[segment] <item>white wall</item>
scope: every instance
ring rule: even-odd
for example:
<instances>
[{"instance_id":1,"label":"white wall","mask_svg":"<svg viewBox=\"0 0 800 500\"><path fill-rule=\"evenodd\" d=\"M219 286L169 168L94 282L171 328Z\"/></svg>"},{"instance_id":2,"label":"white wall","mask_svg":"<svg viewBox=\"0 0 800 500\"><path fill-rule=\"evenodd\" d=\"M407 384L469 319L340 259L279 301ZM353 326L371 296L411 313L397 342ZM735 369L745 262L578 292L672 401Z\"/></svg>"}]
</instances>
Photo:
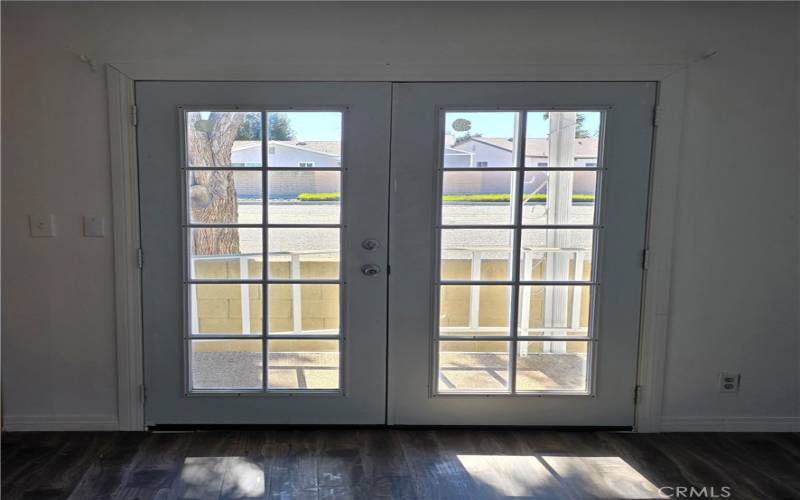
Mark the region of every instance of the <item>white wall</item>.
<instances>
[{"instance_id":1,"label":"white wall","mask_svg":"<svg viewBox=\"0 0 800 500\"><path fill-rule=\"evenodd\" d=\"M458 4L220 4L158 3L2 4L3 190L2 194L3 404L6 425L113 427L116 412L112 240L81 238L81 214L111 214L106 95L102 70L94 74L76 55L82 51L103 62L159 62L169 69L186 63L276 65L320 62L324 71L356 71L375 79L404 79L403 65L428 66L437 73L471 64L492 72L492 65L587 64L671 64L687 62L712 49L720 51L715 58L690 65L676 228L664 414L671 425L715 421L713 417L742 418L756 425L800 417L798 315L798 194L798 6L793 4ZM57 214L58 238L29 239L26 215L39 212ZM743 372L742 392L734 395L718 394L716 374L722 370Z\"/></svg>"}]
</instances>

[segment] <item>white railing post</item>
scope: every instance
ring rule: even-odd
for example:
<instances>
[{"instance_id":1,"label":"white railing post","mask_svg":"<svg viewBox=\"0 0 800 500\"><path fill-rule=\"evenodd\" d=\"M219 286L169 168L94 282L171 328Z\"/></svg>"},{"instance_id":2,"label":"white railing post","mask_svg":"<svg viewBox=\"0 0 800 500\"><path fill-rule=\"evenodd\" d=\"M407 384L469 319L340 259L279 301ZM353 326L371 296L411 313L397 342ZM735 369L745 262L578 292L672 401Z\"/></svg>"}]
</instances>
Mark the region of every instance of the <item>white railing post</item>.
<instances>
[{"instance_id":1,"label":"white railing post","mask_svg":"<svg viewBox=\"0 0 800 500\"><path fill-rule=\"evenodd\" d=\"M579 329L581 326L580 322L581 320L582 295L583 287L578 285L574 285L573 290L571 320L571 326L573 330ZM574 275L574 280L578 281L583 279L584 260L585 256L583 250L576 250L575 254Z\"/></svg>"},{"instance_id":2,"label":"white railing post","mask_svg":"<svg viewBox=\"0 0 800 500\"><path fill-rule=\"evenodd\" d=\"M301 284L292 284L292 317L293 333L298 334L302 333L302 321L301 288ZM296 280L300 278L301 266L299 254L291 253L291 261L290 276L292 280Z\"/></svg>"},{"instance_id":3,"label":"white railing post","mask_svg":"<svg viewBox=\"0 0 800 500\"><path fill-rule=\"evenodd\" d=\"M242 335L248 335L251 333L250 312L250 295L249 284L241 284L241 315ZM240 279L245 279L249 276L248 263L248 257L243 255L239 257Z\"/></svg>"},{"instance_id":4,"label":"white railing post","mask_svg":"<svg viewBox=\"0 0 800 500\"><path fill-rule=\"evenodd\" d=\"M520 316L518 330L521 336L528 336L530 328L530 316L531 286L525 286L520 289ZM522 280L532 280L532 270L533 256L532 252L526 249L522 249L523 258L522 275ZM518 346L518 352L520 356L528 356L529 346L528 342L521 342Z\"/></svg>"},{"instance_id":5,"label":"white railing post","mask_svg":"<svg viewBox=\"0 0 800 500\"><path fill-rule=\"evenodd\" d=\"M199 314L197 294L196 289L197 285L190 285L191 315L191 334L195 334L200 333L199 328Z\"/></svg>"},{"instance_id":6,"label":"white railing post","mask_svg":"<svg viewBox=\"0 0 800 500\"><path fill-rule=\"evenodd\" d=\"M469 301L470 299L469 322L469 329L477 329L479 326L480 302L480 285L472 285L470 288ZM470 278L471 281L479 281L481 272L482 258L481 251L477 250L472 250Z\"/></svg>"}]
</instances>

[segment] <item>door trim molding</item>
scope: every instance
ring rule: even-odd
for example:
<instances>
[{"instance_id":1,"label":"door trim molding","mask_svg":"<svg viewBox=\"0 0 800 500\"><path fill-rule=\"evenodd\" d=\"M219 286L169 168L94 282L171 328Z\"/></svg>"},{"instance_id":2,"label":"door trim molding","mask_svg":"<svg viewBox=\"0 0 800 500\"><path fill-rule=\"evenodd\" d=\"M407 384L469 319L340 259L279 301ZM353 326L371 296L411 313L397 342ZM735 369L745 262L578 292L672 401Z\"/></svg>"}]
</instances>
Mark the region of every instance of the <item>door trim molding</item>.
<instances>
[{"instance_id":1,"label":"door trim molding","mask_svg":"<svg viewBox=\"0 0 800 500\"><path fill-rule=\"evenodd\" d=\"M660 432L662 428L663 410L663 399L670 309L671 285L676 210L682 160L682 146L684 123L685 90L688 65L669 73L659 80L659 89L654 117L653 146L651 156L650 199L646 244L646 266L643 286L642 311L639 346L639 364L637 372L637 396L635 408L635 431L640 432Z\"/></svg>"},{"instance_id":2,"label":"door trim molding","mask_svg":"<svg viewBox=\"0 0 800 500\"><path fill-rule=\"evenodd\" d=\"M109 113L110 164L111 168L113 215L115 314L117 362L117 405L119 430L139 431L144 429L143 396L143 352L141 293L141 276L138 251L140 245L138 175L136 145L136 129L132 121L135 101L134 80L112 66L107 66L106 73Z\"/></svg>"},{"instance_id":3,"label":"door trim molding","mask_svg":"<svg viewBox=\"0 0 800 500\"><path fill-rule=\"evenodd\" d=\"M659 123L654 132L647 245L650 251L643 289L642 316L637 383L641 388L635 411L635 429L639 432L659 432L661 428L673 253L674 220L682 159L682 151L685 85L689 66L700 60L690 62L634 65L492 65L488 72L486 65L380 65L359 64L330 67L304 64L269 66L250 64L216 64L140 62L110 63L106 67L109 113L109 126L114 234L118 409L120 430L142 430L144 426L142 393L143 373L141 289L141 273L138 267L139 223L138 175L136 151L136 129L131 120L131 106L135 104L134 81L139 80L161 80L368 81L626 81L645 80L658 82Z\"/></svg>"}]
</instances>

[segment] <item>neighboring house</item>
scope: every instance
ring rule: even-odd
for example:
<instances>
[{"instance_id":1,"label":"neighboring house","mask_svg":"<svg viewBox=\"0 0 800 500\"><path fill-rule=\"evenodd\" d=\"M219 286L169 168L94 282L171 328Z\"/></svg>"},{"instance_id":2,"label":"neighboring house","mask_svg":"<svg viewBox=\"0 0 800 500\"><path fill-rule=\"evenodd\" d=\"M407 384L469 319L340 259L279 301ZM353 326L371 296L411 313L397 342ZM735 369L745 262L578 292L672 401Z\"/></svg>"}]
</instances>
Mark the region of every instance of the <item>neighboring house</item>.
<instances>
[{"instance_id":1,"label":"neighboring house","mask_svg":"<svg viewBox=\"0 0 800 500\"><path fill-rule=\"evenodd\" d=\"M463 159L459 159L458 165L448 165L448 159L459 153L473 156L470 166L479 167L507 167L512 165L512 151L513 143L511 138L485 137L472 137L462 142L456 143L452 136L448 136L446 140L448 143L445 154L445 167L462 166ZM598 138L579 138L574 140L574 167L593 167L597 165ZM549 140L545 138L527 138L525 148L525 163L527 167L547 167L549 155Z\"/></svg>"},{"instance_id":2,"label":"neighboring house","mask_svg":"<svg viewBox=\"0 0 800 500\"><path fill-rule=\"evenodd\" d=\"M513 165L513 143L511 138L485 137L472 137L462 142L457 142L453 136L447 134L444 158L444 168L464 167L493 168L509 167ZM508 175L497 173L485 174L481 176L450 174L448 181L448 194L499 193L508 192ZM549 167L549 141L545 138L527 138L525 148L525 166L530 168L541 167ZM594 138L575 139L574 167L597 167L598 138ZM595 176L593 172L575 172L573 193L580 194L593 194L595 190ZM544 181L544 172L533 179L527 178L526 191L533 189Z\"/></svg>"},{"instance_id":3,"label":"neighboring house","mask_svg":"<svg viewBox=\"0 0 800 500\"><path fill-rule=\"evenodd\" d=\"M474 137L456 144L454 137L447 135L444 153L444 168L497 167L508 167L512 165L512 139L492 137ZM267 164L274 167L313 168L341 167L341 144L337 141L294 141L268 141ZM269 185L269 197L274 198L293 198L302 193L319 193L336 192L340 190L338 173L313 170L309 171L285 171L274 175ZM468 173L454 172L449 174L445 194L488 194L509 192L509 175L499 172L491 172L478 175ZM236 141L233 146L231 166L260 166L261 156L261 141ZM547 138L527 138L526 143L525 165L529 167L548 167L549 146ZM598 140L594 138L575 139L574 167L593 167L597 165L597 154ZM261 189L259 172L237 174L237 190L241 198L252 198L260 196ZM594 172L576 172L574 176L574 193L579 194L591 194L595 191ZM540 173L526 179L525 191L529 192L537 188L545 179L545 173Z\"/></svg>"},{"instance_id":4,"label":"neighboring house","mask_svg":"<svg viewBox=\"0 0 800 500\"><path fill-rule=\"evenodd\" d=\"M318 168L341 167L341 149L339 141L268 141L267 164L273 167ZM338 172L302 171L284 171L273 175L273 182L269 183L269 197L274 198L293 198L302 193L340 192L339 177ZM236 141L232 149L231 166L260 166L261 158L261 141ZM256 197L261 193L260 176L256 171L252 174L245 172L237 178L237 190L240 197Z\"/></svg>"}]
</instances>

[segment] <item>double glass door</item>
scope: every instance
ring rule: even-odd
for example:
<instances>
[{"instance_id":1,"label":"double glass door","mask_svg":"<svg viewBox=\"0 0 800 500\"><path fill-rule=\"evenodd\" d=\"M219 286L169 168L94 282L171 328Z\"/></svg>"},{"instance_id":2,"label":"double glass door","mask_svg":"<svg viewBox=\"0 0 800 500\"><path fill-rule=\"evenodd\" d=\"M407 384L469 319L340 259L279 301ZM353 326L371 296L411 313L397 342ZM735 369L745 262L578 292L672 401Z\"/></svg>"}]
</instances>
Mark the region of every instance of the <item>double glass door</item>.
<instances>
[{"instance_id":1,"label":"double glass door","mask_svg":"<svg viewBox=\"0 0 800 500\"><path fill-rule=\"evenodd\" d=\"M642 278L641 253L644 244L654 83L261 83L139 82L137 89L143 265L146 402L146 424L298 424L578 425L629 426L633 424L633 396Z\"/></svg>"}]
</instances>

